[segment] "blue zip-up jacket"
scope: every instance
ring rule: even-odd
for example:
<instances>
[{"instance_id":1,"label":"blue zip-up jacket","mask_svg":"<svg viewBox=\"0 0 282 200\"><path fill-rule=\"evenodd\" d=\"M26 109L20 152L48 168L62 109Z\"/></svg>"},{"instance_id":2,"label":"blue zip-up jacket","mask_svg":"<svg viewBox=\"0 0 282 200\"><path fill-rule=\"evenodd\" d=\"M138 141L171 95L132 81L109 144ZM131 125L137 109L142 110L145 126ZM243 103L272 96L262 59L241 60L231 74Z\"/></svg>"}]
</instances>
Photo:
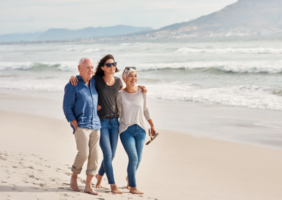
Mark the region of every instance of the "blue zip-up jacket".
<instances>
[{"instance_id":1,"label":"blue zip-up jacket","mask_svg":"<svg viewBox=\"0 0 282 200\"><path fill-rule=\"evenodd\" d=\"M81 76L77 76L78 80L78 84L75 86L68 84L65 87L65 91L63 103L63 110L65 115L68 122L72 121L76 119L78 123L78 127L83 128L91 129L93 130L97 130L101 128L100 121L99 117L97 113L98 98L98 94L95 87L96 83L94 78L91 78L89 87L85 82ZM70 122L72 129L73 127L73 132L75 132L74 128Z\"/></svg>"}]
</instances>

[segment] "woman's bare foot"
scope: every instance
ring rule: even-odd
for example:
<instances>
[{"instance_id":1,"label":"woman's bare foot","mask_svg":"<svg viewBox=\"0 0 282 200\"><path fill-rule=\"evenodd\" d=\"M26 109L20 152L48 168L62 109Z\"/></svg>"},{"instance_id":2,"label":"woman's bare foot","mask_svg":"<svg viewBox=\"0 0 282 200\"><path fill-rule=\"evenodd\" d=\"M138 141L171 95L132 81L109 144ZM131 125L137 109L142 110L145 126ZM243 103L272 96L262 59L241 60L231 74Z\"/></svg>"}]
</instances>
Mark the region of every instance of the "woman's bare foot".
<instances>
[{"instance_id":1,"label":"woman's bare foot","mask_svg":"<svg viewBox=\"0 0 282 200\"><path fill-rule=\"evenodd\" d=\"M127 189L131 190L130 189L129 184L128 177L126 177L127 185Z\"/></svg>"},{"instance_id":2,"label":"woman's bare foot","mask_svg":"<svg viewBox=\"0 0 282 200\"><path fill-rule=\"evenodd\" d=\"M87 193L94 195L98 195L98 194L91 186L89 187L85 187L84 192Z\"/></svg>"},{"instance_id":3,"label":"woman's bare foot","mask_svg":"<svg viewBox=\"0 0 282 200\"><path fill-rule=\"evenodd\" d=\"M116 184L112 184L114 185L111 185L111 192L115 194L122 194L122 192L119 192L121 191L117 188Z\"/></svg>"},{"instance_id":4,"label":"woman's bare foot","mask_svg":"<svg viewBox=\"0 0 282 200\"><path fill-rule=\"evenodd\" d=\"M101 176L98 174L96 174L95 178L97 179L96 186L96 188L102 188L102 186L101 185L103 176Z\"/></svg>"},{"instance_id":5,"label":"woman's bare foot","mask_svg":"<svg viewBox=\"0 0 282 200\"><path fill-rule=\"evenodd\" d=\"M79 188L77 182L77 174L72 174L70 181L70 188L75 191L79 191Z\"/></svg>"},{"instance_id":6,"label":"woman's bare foot","mask_svg":"<svg viewBox=\"0 0 282 200\"><path fill-rule=\"evenodd\" d=\"M135 187L130 187L130 193L135 194L144 194L144 193L140 191Z\"/></svg>"}]
</instances>

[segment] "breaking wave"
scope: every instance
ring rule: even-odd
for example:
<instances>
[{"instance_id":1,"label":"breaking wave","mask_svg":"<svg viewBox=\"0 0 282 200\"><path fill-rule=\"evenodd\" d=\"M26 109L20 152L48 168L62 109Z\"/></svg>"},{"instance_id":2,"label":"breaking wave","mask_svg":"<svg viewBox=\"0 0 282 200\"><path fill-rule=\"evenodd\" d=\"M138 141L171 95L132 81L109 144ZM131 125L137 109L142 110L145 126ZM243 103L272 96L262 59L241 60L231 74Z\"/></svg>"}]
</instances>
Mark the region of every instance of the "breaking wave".
<instances>
[{"instance_id":1,"label":"breaking wave","mask_svg":"<svg viewBox=\"0 0 282 200\"><path fill-rule=\"evenodd\" d=\"M282 49L268 48L234 48L210 49L204 49L186 48L180 48L176 50L175 53L184 53L182 54L189 53L194 53L219 54L225 54L229 53L236 54L282 54Z\"/></svg>"},{"instance_id":2,"label":"breaking wave","mask_svg":"<svg viewBox=\"0 0 282 200\"><path fill-rule=\"evenodd\" d=\"M237 86L231 86L212 88L201 88L193 85L189 85L177 82L174 83L154 85L147 85L148 91L148 95L157 98L161 99L176 100L194 102L225 105L264 109L278 110L282 110L282 88L274 88L262 86L247 85ZM162 89L165 88L165 90Z\"/></svg>"},{"instance_id":3,"label":"breaking wave","mask_svg":"<svg viewBox=\"0 0 282 200\"><path fill-rule=\"evenodd\" d=\"M192 72L194 71L206 73L220 73L218 72L225 73L270 73L268 74L282 73L282 61L278 61L280 62L202 62L180 63L167 63L145 64L141 64L138 66L138 70L141 71L164 70L186 70L187 72L191 71Z\"/></svg>"},{"instance_id":4,"label":"breaking wave","mask_svg":"<svg viewBox=\"0 0 282 200\"><path fill-rule=\"evenodd\" d=\"M60 63L53 62L55 63L49 62L44 62L40 63L32 62L0 62L0 71L19 70L32 71L36 72L37 71L76 71L77 69L77 62L58 62Z\"/></svg>"}]
</instances>

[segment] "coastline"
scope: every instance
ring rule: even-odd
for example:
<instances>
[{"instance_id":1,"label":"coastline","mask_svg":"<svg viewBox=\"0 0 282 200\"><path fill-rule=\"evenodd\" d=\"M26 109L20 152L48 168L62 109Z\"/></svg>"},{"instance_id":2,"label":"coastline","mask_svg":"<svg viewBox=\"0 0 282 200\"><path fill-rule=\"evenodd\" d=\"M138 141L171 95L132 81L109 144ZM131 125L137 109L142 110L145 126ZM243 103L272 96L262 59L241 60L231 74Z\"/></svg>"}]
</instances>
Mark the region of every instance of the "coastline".
<instances>
[{"instance_id":1,"label":"coastline","mask_svg":"<svg viewBox=\"0 0 282 200\"><path fill-rule=\"evenodd\" d=\"M142 195L131 195L124 189L126 176L127 156L119 140L116 156L113 163L117 184L121 189L122 195L112 195L109 191L109 185L104 177L102 186L107 189L98 189L99 197L71 191L68 188L69 177L71 172L70 167L76 154L75 142L69 126L64 120L53 119L39 116L0 111L0 118L3 123L2 128L0 146L1 161L0 174L0 197L4 199L48 199L52 198L75 199L152 199L214 199L218 200L229 199L233 200L242 199L270 199L275 200L281 199L282 193L281 189L282 171L281 173L282 159L276 159L282 157L282 150L228 142L211 139L193 137L186 134L164 130L160 130L161 135L149 146L145 146L142 161L137 174L138 187L146 193ZM79 186L82 190L85 177L84 170L80 176ZM102 157L100 150L100 163Z\"/></svg>"},{"instance_id":2,"label":"coastline","mask_svg":"<svg viewBox=\"0 0 282 200\"><path fill-rule=\"evenodd\" d=\"M245 118L256 117L255 120L262 118L275 121L280 116L280 112L272 111L198 104L184 102L175 103L158 100L149 100L149 107L156 125L161 135L149 146L145 146L142 161L137 173L138 188L146 194L142 195L131 195L123 188L126 184L125 180L127 163L127 156L120 142L113 162L116 181L123 194L119 196L111 194L105 177L102 186L108 189L98 189L99 197L71 191L68 188L70 173L70 167L76 154L75 142L70 126L63 117L61 105L61 94L39 93L30 93L17 91L7 92L0 90L0 117L2 127L0 145L0 199L128 199L191 199L204 200L209 199L213 200L262 199L280 200L282 196L281 186L282 174L281 170L282 164L282 149L272 145L257 146L256 143L242 144L237 140L227 141L221 137L201 134L199 127L203 130L218 131L219 135L230 129L230 135L234 137L232 133L241 130L256 132L258 137L260 131L279 130L279 126L275 128L255 126L252 118L248 125ZM219 116L223 114L241 116L241 120L237 120L221 117L212 118L214 112ZM85 177L84 170L80 176L79 187L83 188ZM100 164L102 155L100 150ZM202 116L202 122L198 121ZM170 130L176 127L180 129ZM238 136L244 136L244 132ZM170 126L170 122L175 124Z\"/></svg>"},{"instance_id":3,"label":"coastline","mask_svg":"<svg viewBox=\"0 0 282 200\"><path fill-rule=\"evenodd\" d=\"M155 99L148 97L148 103L149 109L154 122L157 128L170 131L177 132L184 134L188 134L194 137L215 139L220 140L266 147L273 148L282 149L282 112L275 110L267 110L250 108L198 103L190 102ZM63 120L66 122L62 109L62 105L63 93L39 92L0 89L0 110L20 113L29 114Z\"/></svg>"}]
</instances>

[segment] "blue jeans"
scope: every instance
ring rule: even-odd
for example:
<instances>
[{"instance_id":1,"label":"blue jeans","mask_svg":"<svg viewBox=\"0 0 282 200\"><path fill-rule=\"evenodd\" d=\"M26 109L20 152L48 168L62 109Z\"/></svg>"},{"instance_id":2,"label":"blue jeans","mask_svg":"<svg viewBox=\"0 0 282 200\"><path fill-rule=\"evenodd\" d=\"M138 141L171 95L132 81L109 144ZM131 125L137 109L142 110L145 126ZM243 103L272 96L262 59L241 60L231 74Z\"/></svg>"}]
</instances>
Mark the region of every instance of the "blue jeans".
<instances>
[{"instance_id":1,"label":"blue jeans","mask_svg":"<svg viewBox=\"0 0 282 200\"><path fill-rule=\"evenodd\" d=\"M100 176L103 176L105 172L106 173L108 180L109 184L115 184L115 180L114 179L112 161L115 155L116 150L117 146L119 131L119 123L118 118L113 118L111 119L107 118L103 118L105 119L101 119L100 140L100 146L102 150L103 156L103 160L100 167L99 172L98 172Z\"/></svg>"},{"instance_id":2,"label":"blue jeans","mask_svg":"<svg viewBox=\"0 0 282 200\"><path fill-rule=\"evenodd\" d=\"M145 141L146 134L144 130L139 126L135 124L136 125L129 126L126 131L125 131L120 134L120 138L126 152L128 156L129 160L127 171L127 174L129 182L129 186L132 187L136 187L136 172L141 161L143 148Z\"/></svg>"}]
</instances>

